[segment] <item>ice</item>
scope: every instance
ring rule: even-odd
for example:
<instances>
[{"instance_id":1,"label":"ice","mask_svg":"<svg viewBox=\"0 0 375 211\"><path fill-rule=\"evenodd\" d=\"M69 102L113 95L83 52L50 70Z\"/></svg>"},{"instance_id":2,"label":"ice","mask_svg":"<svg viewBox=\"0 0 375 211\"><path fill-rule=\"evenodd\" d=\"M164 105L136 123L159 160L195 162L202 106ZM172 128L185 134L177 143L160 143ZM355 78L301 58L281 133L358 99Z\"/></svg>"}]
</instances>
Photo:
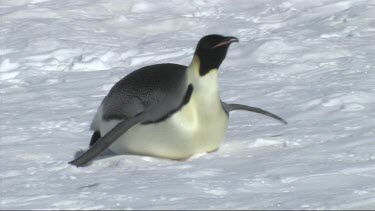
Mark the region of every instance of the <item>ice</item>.
<instances>
[{"instance_id":1,"label":"ice","mask_svg":"<svg viewBox=\"0 0 375 211\"><path fill-rule=\"evenodd\" d=\"M14 78L20 73L18 72L12 72L8 73L1 73L0 78L0 80L6 80Z\"/></svg>"},{"instance_id":2,"label":"ice","mask_svg":"<svg viewBox=\"0 0 375 211\"><path fill-rule=\"evenodd\" d=\"M92 58L94 59L85 62L83 61L79 62L75 62L72 66L71 69L74 71L94 71L105 70L112 69L105 65L101 60L97 58Z\"/></svg>"},{"instance_id":3,"label":"ice","mask_svg":"<svg viewBox=\"0 0 375 211\"><path fill-rule=\"evenodd\" d=\"M0 7L0 190L1 209L277 209L375 209L375 43L375 1L324 0L308 1L292 0L184 1L180 0L164 1L141 0L137 1L107 0L1 0ZM186 161L174 161L144 156L116 155L106 152L85 168L77 168L67 163L87 148L91 134L89 126L98 106L113 84L132 71L146 65L168 62L189 65L197 42L202 36L213 33L237 36L241 42L232 45L219 71L221 96L224 101L242 103L266 109L286 119L290 124L283 125L263 115L239 111L232 113L226 139L218 151L194 156Z\"/></svg>"},{"instance_id":4,"label":"ice","mask_svg":"<svg viewBox=\"0 0 375 211\"><path fill-rule=\"evenodd\" d=\"M17 69L20 65L17 63L10 62L9 58L5 59L0 65L0 72L6 72Z\"/></svg>"},{"instance_id":5,"label":"ice","mask_svg":"<svg viewBox=\"0 0 375 211\"><path fill-rule=\"evenodd\" d=\"M283 143L279 141L281 140L271 139L267 139L257 138L253 143L249 144L249 147L260 147L269 146L280 145Z\"/></svg>"},{"instance_id":6,"label":"ice","mask_svg":"<svg viewBox=\"0 0 375 211\"><path fill-rule=\"evenodd\" d=\"M131 10L131 12L136 13L152 12L155 8L154 4L150 3L146 1L141 1L143 2L138 2L134 4Z\"/></svg>"}]
</instances>

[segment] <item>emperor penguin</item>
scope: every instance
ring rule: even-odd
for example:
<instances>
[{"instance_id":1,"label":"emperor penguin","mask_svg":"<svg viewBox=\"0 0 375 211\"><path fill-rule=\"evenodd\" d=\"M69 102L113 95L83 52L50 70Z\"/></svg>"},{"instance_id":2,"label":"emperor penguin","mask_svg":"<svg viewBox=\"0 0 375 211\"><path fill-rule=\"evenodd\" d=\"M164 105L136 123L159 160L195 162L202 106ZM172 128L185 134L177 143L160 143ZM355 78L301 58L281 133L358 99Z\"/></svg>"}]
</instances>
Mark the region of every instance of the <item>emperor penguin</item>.
<instances>
[{"instance_id":1,"label":"emperor penguin","mask_svg":"<svg viewBox=\"0 0 375 211\"><path fill-rule=\"evenodd\" d=\"M195 154L216 151L225 138L228 125L229 113L235 110L245 110L262 114L269 116L287 124L281 117L259 108L238 104L227 104L220 99L218 81L218 70L226 56L229 47L232 43L240 41L235 37L214 34L205 36L198 42L192 61L189 66L169 63L152 65L141 68L130 73L115 84L101 103L91 125L93 132L89 149L69 163L76 166L83 166L108 148L112 151L119 154L131 154L144 155L177 160L184 160Z\"/></svg>"}]
</instances>

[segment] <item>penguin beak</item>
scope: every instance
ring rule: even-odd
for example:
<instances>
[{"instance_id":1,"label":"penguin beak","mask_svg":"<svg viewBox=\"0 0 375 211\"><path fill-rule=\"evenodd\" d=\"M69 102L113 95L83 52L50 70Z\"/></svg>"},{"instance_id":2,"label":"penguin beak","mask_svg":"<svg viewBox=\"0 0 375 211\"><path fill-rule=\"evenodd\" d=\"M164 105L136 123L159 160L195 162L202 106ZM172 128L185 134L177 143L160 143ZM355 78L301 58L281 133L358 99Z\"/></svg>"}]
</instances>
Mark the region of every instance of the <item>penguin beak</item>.
<instances>
[{"instance_id":1,"label":"penguin beak","mask_svg":"<svg viewBox=\"0 0 375 211\"><path fill-rule=\"evenodd\" d=\"M234 42L239 42L238 38L232 36L230 37L225 37L223 41L214 46L213 49L221 46L229 45Z\"/></svg>"}]
</instances>

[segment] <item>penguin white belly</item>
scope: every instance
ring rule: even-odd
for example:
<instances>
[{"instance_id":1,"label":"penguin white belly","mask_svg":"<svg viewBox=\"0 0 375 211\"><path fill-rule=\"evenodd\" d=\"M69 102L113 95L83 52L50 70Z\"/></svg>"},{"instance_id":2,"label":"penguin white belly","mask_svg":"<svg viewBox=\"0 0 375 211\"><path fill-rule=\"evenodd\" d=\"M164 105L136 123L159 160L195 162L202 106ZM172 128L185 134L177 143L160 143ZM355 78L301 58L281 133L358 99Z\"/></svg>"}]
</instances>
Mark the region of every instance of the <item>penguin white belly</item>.
<instances>
[{"instance_id":1,"label":"penguin white belly","mask_svg":"<svg viewBox=\"0 0 375 211\"><path fill-rule=\"evenodd\" d=\"M170 117L162 122L144 125L140 124L136 125L131 128L110 146L110 150L119 154L133 154L148 155L172 159L185 159L197 153L209 152L217 149L224 139L226 133L228 121L228 117L221 106L219 99L212 106L197 106L194 93L189 103ZM105 134L116 125L119 121L112 121L110 122L102 122L100 125L101 134Z\"/></svg>"}]
</instances>

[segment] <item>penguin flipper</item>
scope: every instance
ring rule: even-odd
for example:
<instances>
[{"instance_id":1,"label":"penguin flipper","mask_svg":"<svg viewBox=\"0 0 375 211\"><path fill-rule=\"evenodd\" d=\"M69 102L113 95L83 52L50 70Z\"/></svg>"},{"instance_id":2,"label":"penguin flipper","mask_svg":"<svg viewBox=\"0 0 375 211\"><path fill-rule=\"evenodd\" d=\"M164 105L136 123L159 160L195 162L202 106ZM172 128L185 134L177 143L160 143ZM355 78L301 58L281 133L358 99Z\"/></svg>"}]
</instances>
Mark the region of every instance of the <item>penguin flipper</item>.
<instances>
[{"instance_id":1,"label":"penguin flipper","mask_svg":"<svg viewBox=\"0 0 375 211\"><path fill-rule=\"evenodd\" d=\"M228 114L229 114L229 112L236 110L243 110L257 113L265 115L273 118L277 120L278 120L284 124L288 124L289 123L282 118L272 113L262 109L261 108L253 107L241 104L229 104L222 102L223 107Z\"/></svg>"},{"instance_id":2,"label":"penguin flipper","mask_svg":"<svg viewBox=\"0 0 375 211\"><path fill-rule=\"evenodd\" d=\"M129 129L133 126L137 124L146 120L142 114L129 118L117 124L115 127L102 137L93 144L87 151L77 158L69 162L69 163L78 167L85 165L87 163L92 160L105 150L118 138Z\"/></svg>"}]
</instances>

